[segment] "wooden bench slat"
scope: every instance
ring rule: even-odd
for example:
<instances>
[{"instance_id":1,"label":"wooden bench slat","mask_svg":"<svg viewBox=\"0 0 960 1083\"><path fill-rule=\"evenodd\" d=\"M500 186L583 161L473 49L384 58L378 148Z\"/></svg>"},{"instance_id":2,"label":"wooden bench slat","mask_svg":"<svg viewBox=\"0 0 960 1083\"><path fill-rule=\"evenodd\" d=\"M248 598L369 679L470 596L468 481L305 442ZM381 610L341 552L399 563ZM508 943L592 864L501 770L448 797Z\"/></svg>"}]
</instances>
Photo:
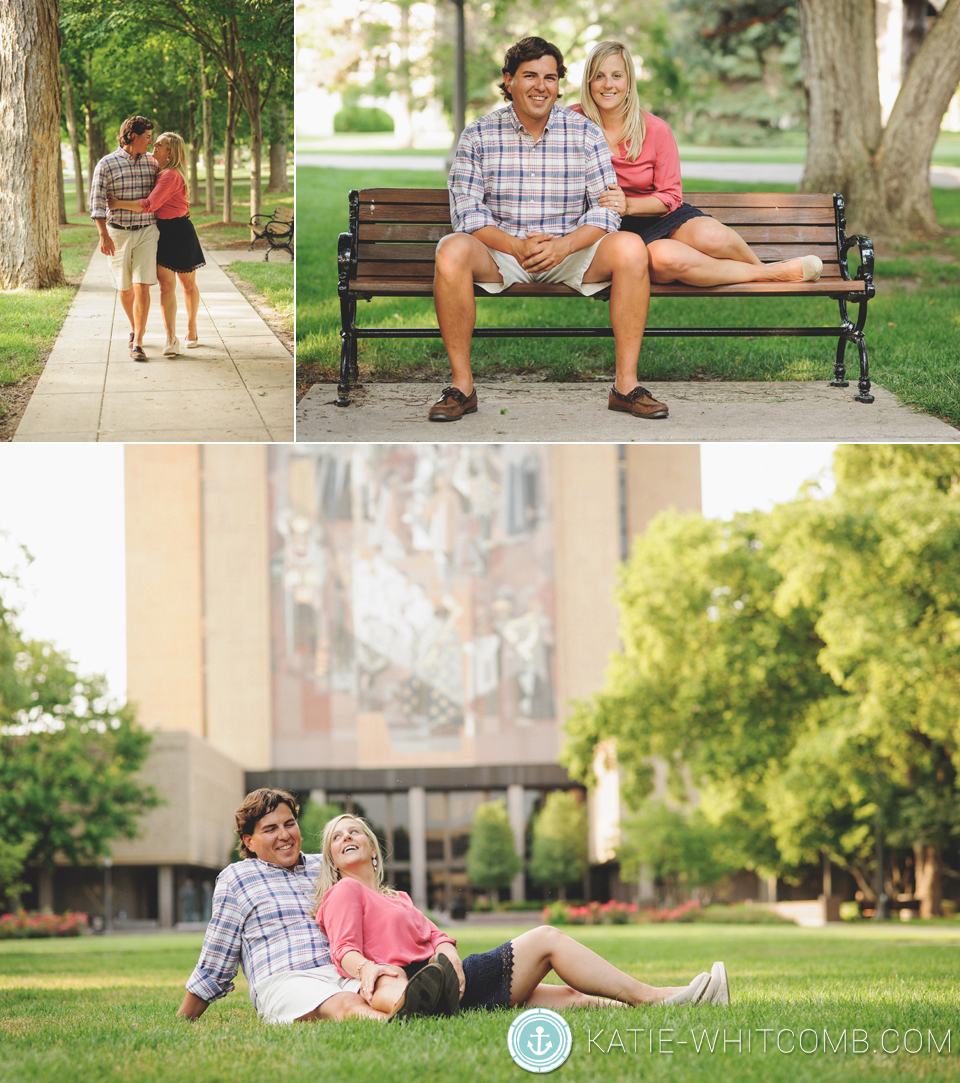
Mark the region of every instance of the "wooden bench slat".
<instances>
[{"instance_id":1,"label":"wooden bench slat","mask_svg":"<svg viewBox=\"0 0 960 1083\"><path fill-rule=\"evenodd\" d=\"M361 223L359 229L359 241L364 242L378 241L413 242L436 242L453 231L449 223L419 223L387 222L383 223ZM833 226L765 226L739 226L737 231L749 244L772 243L782 243L816 245L829 245L836 235Z\"/></svg>"},{"instance_id":2,"label":"wooden bench slat","mask_svg":"<svg viewBox=\"0 0 960 1083\"><path fill-rule=\"evenodd\" d=\"M435 263L431 260L416 261L408 260L394 262L373 260L362 260L358 267L358 275L363 277L386 278L433 278ZM841 280L839 265L835 260L832 264L826 262L820 280L831 279Z\"/></svg>"},{"instance_id":3,"label":"wooden bench slat","mask_svg":"<svg viewBox=\"0 0 960 1083\"><path fill-rule=\"evenodd\" d=\"M865 283L858 281L821 281L811 283L749 283L709 287L688 286L676 283L666 285L652 284L650 296L726 296L745 297L760 294L785 296L798 295L856 294L865 292ZM398 296L432 296L433 277L413 277L409 278L373 276L359 276L349 282L351 290L360 293L368 291L381 295ZM564 285L541 283L515 284L500 296L581 296L578 292Z\"/></svg>"},{"instance_id":4,"label":"wooden bench slat","mask_svg":"<svg viewBox=\"0 0 960 1083\"><path fill-rule=\"evenodd\" d=\"M703 210L709 207L779 207L783 209L799 207L824 207L833 212L833 198L831 194L775 193L690 192L684 194L684 201Z\"/></svg>"},{"instance_id":5,"label":"wooden bench slat","mask_svg":"<svg viewBox=\"0 0 960 1083\"><path fill-rule=\"evenodd\" d=\"M430 244L382 243L371 242L359 244L358 249L359 260L363 263L368 260L387 261L414 261L433 260L435 255L435 246ZM762 261L769 262L788 259L809 254L817 255L826 265L837 262L836 245L770 244L757 244L752 246L753 250Z\"/></svg>"},{"instance_id":6,"label":"wooden bench slat","mask_svg":"<svg viewBox=\"0 0 960 1083\"><path fill-rule=\"evenodd\" d=\"M449 206L449 192L445 186L437 189L403 189L379 188L360 190L359 194L360 202L397 203L439 203Z\"/></svg>"},{"instance_id":7,"label":"wooden bench slat","mask_svg":"<svg viewBox=\"0 0 960 1083\"><path fill-rule=\"evenodd\" d=\"M774 223L795 225L812 224L817 225L822 224L833 225L835 220L832 208L804 208L788 209L768 207L754 208L726 208L715 208L712 216L725 224L737 227L741 224L761 225ZM446 204L398 203L377 203L361 202L359 219L361 223L386 222L450 222L449 208Z\"/></svg>"},{"instance_id":8,"label":"wooden bench slat","mask_svg":"<svg viewBox=\"0 0 960 1083\"><path fill-rule=\"evenodd\" d=\"M415 223L411 224L395 223L382 223L378 224L359 224L359 242L376 241L421 242L437 242L444 236L454 231L449 224L433 223Z\"/></svg>"}]
</instances>

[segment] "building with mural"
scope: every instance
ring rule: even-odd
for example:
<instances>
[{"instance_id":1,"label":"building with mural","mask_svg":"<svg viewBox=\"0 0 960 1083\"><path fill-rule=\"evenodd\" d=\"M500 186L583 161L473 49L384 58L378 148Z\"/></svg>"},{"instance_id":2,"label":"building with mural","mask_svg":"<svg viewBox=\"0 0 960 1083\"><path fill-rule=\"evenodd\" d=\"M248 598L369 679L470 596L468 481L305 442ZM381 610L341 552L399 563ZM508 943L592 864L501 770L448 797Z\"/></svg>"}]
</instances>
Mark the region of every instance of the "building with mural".
<instances>
[{"instance_id":1,"label":"building with mural","mask_svg":"<svg viewBox=\"0 0 960 1083\"><path fill-rule=\"evenodd\" d=\"M635 535L662 509L700 510L699 449L694 445L336 445L128 445L126 455L128 695L155 741L145 773L166 801L144 819L142 837L113 845L113 912L164 926L205 920L216 874L232 857L233 811L248 788L281 785L306 800L333 802L368 817L386 844L388 877L421 905L443 910L469 893L465 860L473 814L482 801L504 799L521 855L531 819L550 790L576 788L557 761L569 702L597 691L618 638L613 592L617 569ZM614 765L589 794L592 893L605 898L615 887L609 873L620 808ZM98 870L61 869L38 887L47 903L95 910ZM515 900L532 890L521 872L510 889Z\"/></svg>"}]
</instances>

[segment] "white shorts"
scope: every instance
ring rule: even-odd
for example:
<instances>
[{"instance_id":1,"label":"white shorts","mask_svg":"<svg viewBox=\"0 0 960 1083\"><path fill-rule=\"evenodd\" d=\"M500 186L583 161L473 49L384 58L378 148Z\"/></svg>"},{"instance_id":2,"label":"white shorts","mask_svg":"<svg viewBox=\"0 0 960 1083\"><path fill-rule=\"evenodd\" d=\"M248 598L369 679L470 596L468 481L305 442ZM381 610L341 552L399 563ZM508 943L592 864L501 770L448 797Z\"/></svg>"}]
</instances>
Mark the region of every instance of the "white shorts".
<instances>
[{"instance_id":1,"label":"white shorts","mask_svg":"<svg viewBox=\"0 0 960 1083\"><path fill-rule=\"evenodd\" d=\"M356 979L342 977L333 963L310 969L276 973L263 980L255 988L257 1010L260 1020L266 1023L290 1024L315 1009L332 996L342 992L359 992L360 982Z\"/></svg>"},{"instance_id":2,"label":"white shorts","mask_svg":"<svg viewBox=\"0 0 960 1083\"><path fill-rule=\"evenodd\" d=\"M115 246L115 254L108 257L109 265L115 288L122 291L131 289L134 283L152 285L157 283L156 258L159 230L155 223L136 230L123 230L112 227L108 222L107 231Z\"/></svg>"},{"instance_id":3,"label":"white shorts","mask_svg":"<svg viewBox=\"0 0 960 1083\"><path fill-rule=\"evenodd\" d=\"M594 259L598 247L604 237L590 246L573 253L547 272L532 274L523 268L514 256L485 246L497 265L504 283L477 282L476 284L489 293L500 293L515 283L547 282L565 284L586 296L590 296L610 286L612 281L583 283L582 279Z\"/></svg>"}]
</instances>

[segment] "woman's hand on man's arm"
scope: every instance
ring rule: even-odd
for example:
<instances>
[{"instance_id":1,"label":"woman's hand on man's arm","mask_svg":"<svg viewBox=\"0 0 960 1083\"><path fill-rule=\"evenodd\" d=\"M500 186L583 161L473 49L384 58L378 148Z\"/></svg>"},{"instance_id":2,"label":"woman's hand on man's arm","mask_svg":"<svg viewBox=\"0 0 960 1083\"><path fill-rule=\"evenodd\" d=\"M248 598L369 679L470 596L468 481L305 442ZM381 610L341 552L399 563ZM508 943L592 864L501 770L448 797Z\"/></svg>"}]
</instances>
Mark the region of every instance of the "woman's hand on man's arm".
<instances>
[{"instance_id":1,"label":"woman's hand on man's arm","mask_svg":"<svg viewBox=\"0 0 960 1083\"><path fill-rule=\"evenodd\" d=\"M378 964L364 957L360 952L350 951L345 953L340 962L341 969L358 978L361 984L359 993L366 1003L371 1003L376 985L380 977L384 976L403 977L404 973L400 967L384 964Z\"/></svg>"}]
</instances>

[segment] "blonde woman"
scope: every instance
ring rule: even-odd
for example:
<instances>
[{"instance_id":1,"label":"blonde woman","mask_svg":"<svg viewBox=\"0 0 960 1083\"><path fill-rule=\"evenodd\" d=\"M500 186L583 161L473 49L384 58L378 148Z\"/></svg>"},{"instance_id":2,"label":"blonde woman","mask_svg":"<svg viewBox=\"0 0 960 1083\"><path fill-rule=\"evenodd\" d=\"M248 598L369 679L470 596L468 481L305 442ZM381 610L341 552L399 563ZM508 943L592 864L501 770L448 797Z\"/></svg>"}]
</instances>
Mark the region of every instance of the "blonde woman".
<instances>
[{"instance_id":1,"label":"blonde woman","mask_svg":"<svg viewBox=\"0 0 960 1083\"><path fill-rule=\"evenodd\" d=\"M364 819L344 813L326 824L322 838L322 863L315 890L317 924L329 940L331 957L343 977L360 980L360 995L374 1009L396 1018L408 1015L454 1014L461 1009L492 1009L522 1005L558 1008L607 1006L606 1000L634 1006L656 1003L729 1003L729 989L723 963L715 963L712 974L699 974L688 986L660 988L646 985L626 975L581 944L551 926L540 926L486 953L470 955L461 962L454 941L421 913L407 894L383 886L383 856L376 836ZM541 984L552 969L566 984L562 986Z\"/></svg>"},{"instance_id":2,"label":"blonde woman","mask_svg":"<svg viewBox=\"0 0 960 1083\"><path fill-rule=\"evenodd\" d=\"M180 351L180 343L176 333L177 300L176 285L178 276L182 287L187 314L186 349L198 346L197 320L199 293L195 280L195 271L206 264L194 226L189 217L189 203L185 170L187 161L184 141L177 133L165 132L155 140L153 154L159 167L156 183L147 199L123 201L108 196L109 208L153 212L156 216L159 233L157 252L157 274L160 287L162 313L166 337L164 357L176 357Z\"/></svg>"},{"instance_id":3,"label":"blonde woman","mask_svg":"<svg viewBox=\"0 0 960 1083\"><path fill-rule=\"evenodd\" d=\"M764 265L735 231L683 201L678 148L668 123L640 108L633 60L627 46L616 40L600 42L589 55L582 79L580 105L570 106L593 121L604 131L619 184L600 197L599 204L612 208L622 216L621 230L638 234L648 247L650 279L658 283L678 282L699 287L756 281L814 281L820 277L823 262L814 255Z\"/></svg>"}]
</instances>

